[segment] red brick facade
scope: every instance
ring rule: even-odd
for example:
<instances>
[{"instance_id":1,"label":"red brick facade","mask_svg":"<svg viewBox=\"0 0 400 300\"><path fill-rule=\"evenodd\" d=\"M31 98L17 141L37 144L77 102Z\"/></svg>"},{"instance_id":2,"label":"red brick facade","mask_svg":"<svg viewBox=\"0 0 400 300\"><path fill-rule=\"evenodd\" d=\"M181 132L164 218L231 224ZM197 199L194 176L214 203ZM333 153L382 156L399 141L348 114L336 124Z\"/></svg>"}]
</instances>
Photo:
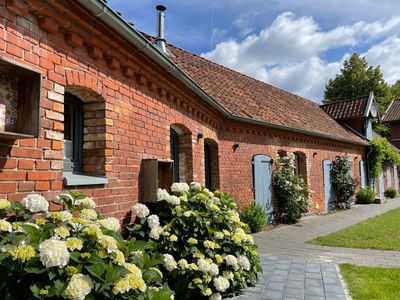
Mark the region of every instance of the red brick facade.
<instances>
[{"instance_id":1,"label":"red brick facade","mask_svg":"<svg viewBox=\"0 0 400 300\"><path fill-rule=\"evenodd\" d=\"M313 205L318 204L320 212L324 210L324 198L322 161L348 154L354 163L354 177L359 182L359 160L365 160L365 147L273 129L228 122L221 115L161 68L116 34L105 27L71 1L68 9L57 1L49 3L35 0L0 0L0 57L33 69L41 73L40 132L38 138L8 140L0 137L0 196L10 200L21 199L28 193L37 192L50 199L65 188L62 182L64 125L64 93L71 93L82 100L84 112L84 138L83 167L84 171L107 176L109 182L105 185L75 187L95 199L103 213L121 218L130 217L128 212L134 203L139 201L141 161L147 158L170 159L170 126L174 125L182 130L184 137L183 149L185 166L185 181L196 181L204 183L204 142L208 140L218 152L212 171L220 188L233 194L240 203L254 198L252 186L252 157L257 154L263 154L273 157L278 150L304 153L306 157L307 174L311 188L314 192Z\"/></svg>"}]
</instances>

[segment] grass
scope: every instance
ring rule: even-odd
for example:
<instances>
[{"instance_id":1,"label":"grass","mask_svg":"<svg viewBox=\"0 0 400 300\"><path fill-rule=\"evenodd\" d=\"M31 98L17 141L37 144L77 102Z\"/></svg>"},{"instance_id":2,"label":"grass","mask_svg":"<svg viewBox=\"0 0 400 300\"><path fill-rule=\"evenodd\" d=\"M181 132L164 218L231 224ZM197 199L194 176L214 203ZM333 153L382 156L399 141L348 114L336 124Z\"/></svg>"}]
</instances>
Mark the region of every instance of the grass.
<instances>
[{"instance_id":1,"label":"grass","mask_svg":"<svg viewBox=\"0 0 400 300\"><path fill-rule=\"evenodd\" d=\"M389 250L400 250L400 209L395 209L386 213L366 220L360 223L356 224L344 229L322 237L318 237L312 240L307 242L308 243L325 246L355 248Z\"/></svg>"},{"instance_id":2,"label":"grass","mask_svg":"<svg viewBox=\"0 0 400 300\"><path fill-rule=\"evenodd\" d=\"M400 268L377 268L357 266L349 264L343 264L339 266L351 295L354 300L365 300L374 299L385 300L400 299L400 290L399 286L400 278Z\"/></svg>"}]
</instances>

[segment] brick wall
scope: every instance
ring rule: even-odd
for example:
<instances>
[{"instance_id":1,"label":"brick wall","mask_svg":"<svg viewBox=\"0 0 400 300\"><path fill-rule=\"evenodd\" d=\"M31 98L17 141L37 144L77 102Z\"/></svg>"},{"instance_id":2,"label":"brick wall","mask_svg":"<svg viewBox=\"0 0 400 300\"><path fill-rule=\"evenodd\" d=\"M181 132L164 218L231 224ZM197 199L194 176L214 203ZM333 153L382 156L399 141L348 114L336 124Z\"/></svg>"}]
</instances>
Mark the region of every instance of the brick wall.
<instances>
[{"instance_id":1,"label":"brick wall","mask_svg":"<svg viewBox=\"0 0 400 300\"><path fill-rule=\"evenodd\" d=\"M184 128L182 151L186 163L185 178L204 183L204 140L218 146L219 173L218 182L222 189L232 193L240 203L254 198L252 187L252 158L256 153L272 156L281 148L289 152L301 151L306 155L309 181L314 192L313 202L320 204L320 210L324 210L322 160L348 153L355 162L364 158L364 148L281 131L247 126L236 123L228 124L219 114L167 73L111 31L88 15L73 2L66 2L70 6L61 14L62 4L55 2L20 0L10 1L0 0L0 56L40 72L42 76L40 112L40 132L38 138L10 140L0 139L0 196L13 200L21 200L27 193L38 192L50 199L65 188L62 181L64 124L64 95L69 92L81 99L84 104L84 170L108 176L109 183L103 186L86 186L74 187L95 198L103 214L130 219L129 210L133 204L139 200L139 176L142 158L170 158L170 125ZM359 178L358 163L354 163L354 177ZM232 145L237 143L240 147L234 151ZM203 133L203 138L198 138L199 133ZM218 172L214 166L213 173Z\"/></svg>"}]
</instances>

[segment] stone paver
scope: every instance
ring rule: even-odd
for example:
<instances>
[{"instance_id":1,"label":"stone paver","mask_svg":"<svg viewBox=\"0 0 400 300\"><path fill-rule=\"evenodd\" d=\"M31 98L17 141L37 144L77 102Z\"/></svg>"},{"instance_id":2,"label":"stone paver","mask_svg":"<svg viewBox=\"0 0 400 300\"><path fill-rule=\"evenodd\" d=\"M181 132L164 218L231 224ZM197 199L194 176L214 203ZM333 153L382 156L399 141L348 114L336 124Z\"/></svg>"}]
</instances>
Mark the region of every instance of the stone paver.
<instances>
[{"instance_id":1,"label":"stone paver","mask_svg":"<svg viewBox=\"0 0 400 300\"><path fill-rule=\"evenodd\" d=\"M260 259L264 271L260 278L259 284L254 287L247 289L244 294L231 298L231 300L287 300L292 299L313 300L322 299L320 300L346 299L346 295L337 271L335 265L329 263L317 261L307 261L302 259L282 257L261 256Z\"/></svg>"},{"instance_id":2,"label":"stone paver","mask_svg":"<svg viewBox=\"0 0 400 300\"><path fill-rule=\"evenodd\" d=\"M319 236L323 236L360 222L369 218L400 207L400 198L389 200L386 204L366 205L356 205L350 210L340 212L324 216L309 216L302 219L298 224L280 227L270 231L258 233L254 235L255 241L259 248L258 250L260 255L276 256L285 256L293 258L310 259L316 259L337 264L342 263L351 263L357 265L392 267L400 267L400 251L387 251L334 247L329 247L307 244L305 242Z\"/></svg>"},{"instance_id":3,"label":"stone paver","mask_svg":"<svg viewBox=\"0 0 400 300\"><path fill-rule=\"evenodd\" d=\"M254 287L248 289L241 295L231 298L231 300L287 300L292 299L315 300L322 300L351 299L346 293L337 270L336 264L347 262L358 265L396 267L400 267L400 251L386 251L333 247L328 247L306 244L305 242L319 236L323 236L350 226L372 217L400 207L400 199L398 198L381 205L355 205L352 209L325 216L311 216L303 218L298 224L280 227L266 232L262 232L254 235L255 241L259 248L260 259L264 272L260 277L259 283Z\"/></svg>"}]
</instances>

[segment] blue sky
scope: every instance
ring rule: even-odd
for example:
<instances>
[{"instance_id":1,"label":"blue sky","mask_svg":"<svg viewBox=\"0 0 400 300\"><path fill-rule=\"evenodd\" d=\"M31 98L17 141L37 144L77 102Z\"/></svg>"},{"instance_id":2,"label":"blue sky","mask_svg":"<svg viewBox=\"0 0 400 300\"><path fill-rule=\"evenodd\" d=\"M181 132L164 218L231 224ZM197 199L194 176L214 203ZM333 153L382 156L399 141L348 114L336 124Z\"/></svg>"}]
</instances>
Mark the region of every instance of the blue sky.
<instances>
[{"instance_id":1,"label":"blue sky","mask_svg":"<svg viewBox=\"0 0 400 300\"><path fill-rule=\"evenodd\" d=\"M327 80L338 73L344 59L354 51L366 56L371 64L381 66L385 78L390 84L400 78L400 4L395 0L385 0L381 1L367 0L340 1L292 0L188 0L184 1L172 0L168 1L130 0L108 0L109 5L114 9L121 12L124 18L133 22L136 28L155 35L156 19L155 5L160 4L166 5L166 37L168 41L178 46L251 76L319 102L323 97L323 90Z\"/></svg>"}]
</instances>

